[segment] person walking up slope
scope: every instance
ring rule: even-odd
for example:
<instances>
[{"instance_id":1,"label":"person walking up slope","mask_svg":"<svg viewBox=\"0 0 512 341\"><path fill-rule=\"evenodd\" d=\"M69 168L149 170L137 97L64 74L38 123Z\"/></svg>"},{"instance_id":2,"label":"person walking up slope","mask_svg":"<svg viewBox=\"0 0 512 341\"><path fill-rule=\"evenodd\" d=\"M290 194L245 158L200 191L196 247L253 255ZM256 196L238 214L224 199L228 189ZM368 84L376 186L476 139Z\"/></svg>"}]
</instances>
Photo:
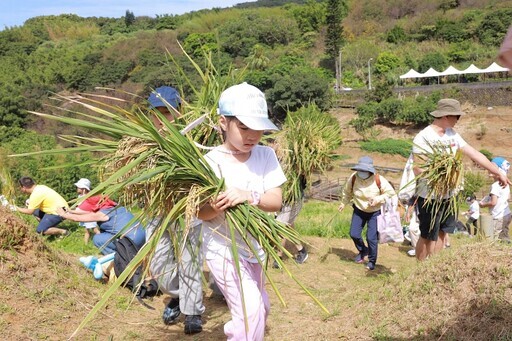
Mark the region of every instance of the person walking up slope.
<instances>
[{"instance_id":1,"label":"person walking up slope","mask_svg":"<svg viewBox=\"0 0 512 341\"><path fill-rule=\"evenodd\" d=\"M440 146L444 148L455 157L457 150L460 149L463 155L467 156L474 162L487 170L497 178L500 187L505 187L510 182L505 173L500 172L496 164L492 163L481 153L468 144L453 128L464 113L461 109L460 103L454 99L440 99L437 105L437 109L429 114L434 117L433 122L417 134L413 141L414 172L418 177L424 170L416 162L423 157L432 157L432 146ZM455 212L450 212L449 199L455 194L456 188L451 189L451 194L439 199L429 198L429 184L424 178L417 181L418 206L421 236L416 246L416 258L421 261L432 255L441 251L445 246L447 233L453 233L456 221Z\"/></svg>"},{"instance_id":2,"label":"person walking up slope","mask_svg":"<svg viewBox=\"0 0 512 341\"><path fill-rule=\"evenodd\" d=\"M201 208L198 216L203 222L203 249L207 265L218 287L223 293L231 314L231 320L224 325L224 332L228 340L244 340L263 341L266 321L270 308L269 298L265 288L263 269L258 260L264 263L266 255L258 241L252 236L247 236L250 247L238 233L232 238L224 212L229 208L246 202L268 212L280 211L282 200L282 192L280 186L287 180L273 150L269 147L258 145L265 130L278 130L268 118L267 104L263 93L255 87L246 83L242 83L226 89L220 96L218 110L220 115L219 122L225 142L205 155L205 159L219 177L224 179L226 189L212 201ZM232 242L236 243L236 250L239 259L236 265ZM240 269L241 278L237 269Z\"/></svg>"},{"instance_id":3,"label":"person walking up slope","mask_svg":"<svg viewBox=\"0 0 512 341\"><path fill-rule=\"evenodd\" d=\"M386 199L395 196L396 194L389 182L383 177L376 173L373 163L373 159L368 156L364 156L359 159L358 164L351 169L357 171L349 177L343 189L341 204L339 206L339 211L343 210L347 204L352 203L353 213L350 228L350 235L358 251L358 254L355 259L355 263L364 263L365 257L368 256L368 262L366 266L367 270L374 270L377 261L378 247L378 235L377 218L381 213L381 206L385 203ZM362 237L362 232L365 225L367 225L367 244L366 246Z\"/></svg>"}]
</instances>

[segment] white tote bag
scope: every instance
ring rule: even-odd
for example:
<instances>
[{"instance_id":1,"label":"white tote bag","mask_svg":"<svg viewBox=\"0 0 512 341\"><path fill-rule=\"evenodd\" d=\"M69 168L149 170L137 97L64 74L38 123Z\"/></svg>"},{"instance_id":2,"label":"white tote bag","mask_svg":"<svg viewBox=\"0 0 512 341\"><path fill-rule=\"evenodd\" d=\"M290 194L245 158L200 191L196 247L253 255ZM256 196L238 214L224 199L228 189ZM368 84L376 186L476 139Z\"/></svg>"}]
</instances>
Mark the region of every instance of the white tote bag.
<instances>
[{"instance_id":1,"label":"white tote bag","mask_svg":"<svg viewBox=\"0 0 512 341\"><path fill-rule=\"evenodd\" d=\"M379 237L379 243L383 243L396 242L400 243L404 241L403 229L402 227L400 213L396 209L392 202L394 198L390 198L386 200L386 202L381 208L381 214L377 217L377 221ZM395 196L394 201L398 200Z\"/></svg>"},{"instance_id":2,"label":"white tote bag","mask_svg":"<svg viewBox=\"0 0 512 341\"><path fill-rule=\"evenodd\" d=\"M405 165L400 183L400 187L398 191L398 199L402 202L406 202L410 200L414 196L416 192L416 184L415 177L413 169L413 154L411 153Z\"/></svg>"}]
</instances>

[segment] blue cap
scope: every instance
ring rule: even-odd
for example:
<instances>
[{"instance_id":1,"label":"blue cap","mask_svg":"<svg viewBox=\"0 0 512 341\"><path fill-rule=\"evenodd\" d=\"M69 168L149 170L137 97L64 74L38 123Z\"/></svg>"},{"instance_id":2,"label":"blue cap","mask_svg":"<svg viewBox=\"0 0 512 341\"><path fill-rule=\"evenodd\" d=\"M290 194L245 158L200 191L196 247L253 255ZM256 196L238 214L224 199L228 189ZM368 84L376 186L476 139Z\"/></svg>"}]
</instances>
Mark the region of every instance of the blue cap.
<instances>
[{"instance_id":1,"label":"blue cap","mask_svg":"<svg viewBox=\"0 0 512 341\"><path fill-rule=\"evenodd\" d=\"M500 169L506 173L508 173L508 171L510 168L510 164L507 160L502 157L496 157L492 159L491 162L496 164Z\"/></svg>"},{"instance_id":2,"label":"blue cap","mask_svg":"<svg viewBox=\"0 0 512 341\"><path fill-rule=\"evenodd\" d=\"M150 108L161 107L166 107L166 102L171 106L176 109L177 109L181 101L178 91L174 88L169 86L162 86L154 90L149 97L148 101L150 105Z\"/></svg>"}]
</instances>

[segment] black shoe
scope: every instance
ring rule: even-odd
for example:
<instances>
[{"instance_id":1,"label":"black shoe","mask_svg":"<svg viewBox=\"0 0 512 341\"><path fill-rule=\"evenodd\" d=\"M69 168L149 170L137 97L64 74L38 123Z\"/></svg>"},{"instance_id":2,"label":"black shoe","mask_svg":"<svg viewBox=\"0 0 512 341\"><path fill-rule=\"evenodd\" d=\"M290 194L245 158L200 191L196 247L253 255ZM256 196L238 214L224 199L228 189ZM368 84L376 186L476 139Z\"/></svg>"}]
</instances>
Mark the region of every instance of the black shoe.
<instances>
[{"instance_id":1,"label":"black shoe","mask_svg":"<svg viewBox=\"0 0 512 341\"><path fill-rule=\"evenodd\" d=\"M179 299L177 298L172 298L165 308L162 316L164 324L168 325L176 323L178 318L179 317L181 313L179 305Z\"/></svg>"},{"instance_id":2,"label":"black shoe","mask_svg":"<svg viewBox=\"0 0 512 341\"><path fill-rule=\"evenodd\" d=\"M184 333L187 334L193 334L198 333L202 331L202 323L201 316L199 315L186 315L184 325Z\"/></svg>"},{"instance_id":3,"label":"black shoe","mask_svg":"<svg viewBox=\"0 0 512 341\"><path fill-rule=\"evenodd\" d=\"M301 264L303 264L308 258L308 253L304 246L298 253L298 254L295 259L296 263Z\"/></svg>"}]
</instances>

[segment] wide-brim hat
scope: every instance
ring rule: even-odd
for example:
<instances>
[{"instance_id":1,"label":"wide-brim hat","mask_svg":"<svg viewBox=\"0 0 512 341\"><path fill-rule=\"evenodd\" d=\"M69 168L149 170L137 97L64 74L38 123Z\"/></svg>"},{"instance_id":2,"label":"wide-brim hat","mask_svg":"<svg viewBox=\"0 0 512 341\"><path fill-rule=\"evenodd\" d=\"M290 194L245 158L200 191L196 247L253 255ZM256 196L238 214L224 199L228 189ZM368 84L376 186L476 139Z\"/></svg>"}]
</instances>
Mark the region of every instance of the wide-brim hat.
<instances>
[{"instance_id":1,"label":"wide-brim hat","mask_svg":"<svg viewBox=\"0 0 512 341\"><path fill-rule=\"evenodd\" d=\"M432 115L432 116L438 118L446 116L461 116L466 114L461 110L461 107L460 102L454 99L442 99L438 101L437 108L437 109L429 114Z\"/></svg>"},{"instance_id":2,"label":"wide-brim hat","mask_svg":"<svg viewBox=\"0 0 512 341\"><path fill-rule=\"evenodd\" d=\"M364 156L359 159L358 164L357 164L351 168L351 170L360 171L365 171L370 172L375 175L375 169L373 165L373 159L368 156Z\"/></svg>"},{"instance_id":3,"label":"wide-brim hat","mask_svg":"<svg viewBox=\"0 0 512 341\"><path fill-rule=\"evenodd\" d=\"M84 189L88 189L86 190L90 191L91 185L91 181L85 178L81 178L79 181L74 184L77 188Z\"/></svg>"},{"instance_id":4,"label":"wide-brim hat","mask_svg":"<svg viewBox=\"0 0 512 341\"><path fill-rule=\"evenodd\" d=\"M245 82L240 84L232 86L222 92L219 101L218 114L225 116L234 116L241 122L250 129L259 131L270 130L279 130L275 124L268 118L268 110L265 95L257 88Z\"/></svg>"}]
</instances>

